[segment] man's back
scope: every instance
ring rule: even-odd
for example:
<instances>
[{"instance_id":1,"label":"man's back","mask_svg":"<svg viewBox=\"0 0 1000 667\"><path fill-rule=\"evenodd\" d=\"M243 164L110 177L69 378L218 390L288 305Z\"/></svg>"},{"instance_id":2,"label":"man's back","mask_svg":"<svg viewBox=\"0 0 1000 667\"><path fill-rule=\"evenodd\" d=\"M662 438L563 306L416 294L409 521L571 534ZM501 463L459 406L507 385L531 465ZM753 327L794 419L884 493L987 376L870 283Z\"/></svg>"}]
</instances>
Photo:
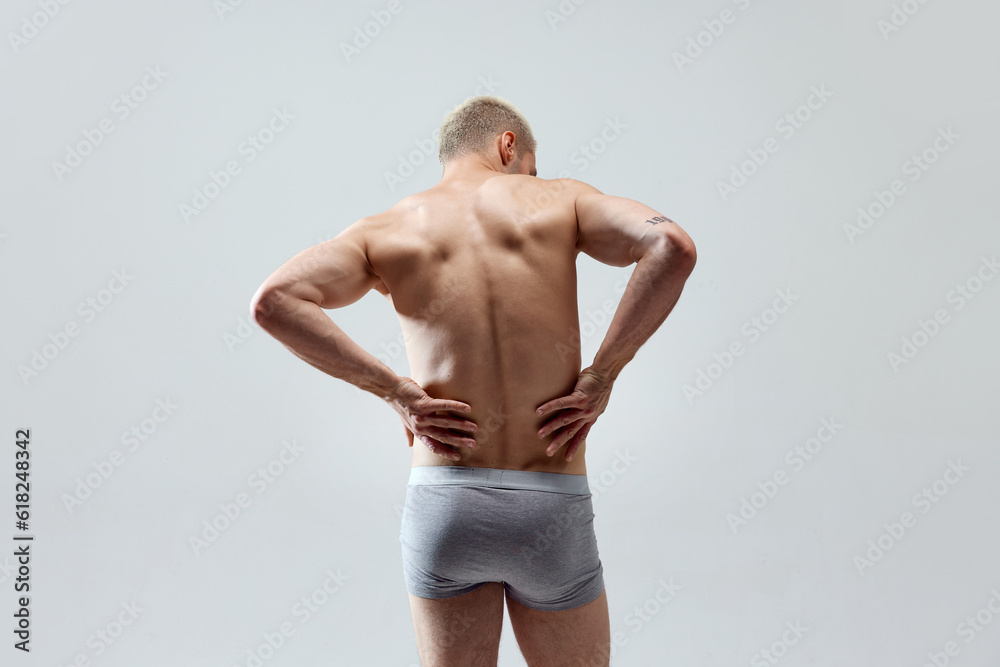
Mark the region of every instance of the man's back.
<instances>
[{"instance_id":1,"label":"man's back","mask_svg":"<svg viewBox=\"0 0 1000 667\"><path fill-rule=\"evenodd\" d=\"M399 415L414 451L399 534L405 582L423 664L496 664L505 606L527 664L608 664L611 647L608 607L583 448L590 429L605 409L619 373L669 314L694 266L696 249L686 233L669 219L637 201L604 195L589 185L570 179L547 181L535 178L535 141L525 117L504 99L483 96L467 100L448 115L440 131L438 156L444 168L440 183L381 214L357 220L334 238L298 253L268 277L250 302L254 320L301 359L386 401ZM610 266L636 265L592 364L581 370L576 295L576 257L580 251ZM350 305L374 288L389 298L401 320L412 377L402 377L355 343L322 310ZM475 618L476 629L455 639L454 619ZM351 451L370 451L368 443L356 443Z\"/></svg>"},{"instance_id":2,"label":"man's back","mask_svg":"<svg viewBox=\"0 0 1000 667\"><path fill-rule=\"evenodd\" d=\"M571 461L544 454L551 435L542 440L537 434L545 419L534 412L545 401L571 393L581 369L578 332L576 266L578 229L575 202L580 190L575 181L550 181L524 175L496 174L444 183L407 198L387 212L364 220L362 229L369 263L382 282L376 288L390 299L399 316L412 377L431 396L468 402L473 411L461 415L477 424L475 448L458 448L462 460L450 461L416 444L413 465L456 465L584 474L583 450Z\"/></svg>"},{"instance_id":3,"label":"man's back","mask_svg":"<svg viewBox=\"0 0 1000 667\"><path fill-rule=\"evenodd\" d=\"M423 664L496 664L505 606L527 664L610 664L610 623L583 447L590 429L605 409L618 374L671 311L696 260L693 242L679 226L651 208L633 200L604 195L587 184L569 179L546 181L534 177L536 143L525 118L507 101L483 95L466 101L447 116L439 136L439 156L444 169L439 185L405 199L387 212L359 220L332 239L298 253L269 276L250 302L254 320L303 360L386 401L398 413L414 451L400 531L404 576ZM636 265L592 365L580 370L575 261L579 251L612 266ZM401 377L350 339L321 310L351 305L373 288L390 298L401 320L412 377ZM455 638L453 622L468 615L476 620L476 630ZM353 450L372 451L362 442Z\"/></svg>"}]
</instances>

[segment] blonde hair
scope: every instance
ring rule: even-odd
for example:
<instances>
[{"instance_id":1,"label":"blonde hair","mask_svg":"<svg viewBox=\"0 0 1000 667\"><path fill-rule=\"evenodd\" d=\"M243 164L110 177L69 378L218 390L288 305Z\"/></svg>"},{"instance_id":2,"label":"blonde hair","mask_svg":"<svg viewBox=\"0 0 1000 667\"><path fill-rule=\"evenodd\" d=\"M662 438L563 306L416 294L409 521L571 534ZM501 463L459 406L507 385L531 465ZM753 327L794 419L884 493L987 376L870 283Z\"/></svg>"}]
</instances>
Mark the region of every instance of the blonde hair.
<instances>
[{"instance_id":1,"label":"blonde hair","mask_svg":"<svg viewBox=\"0 0 1000 667\"><path fill-rule=\"evenodd\" d=\"M451 111L444 119L439 133L439 160L442 165L454 158L473 152L484 153L488 152L497 135L507 131L514 132L518 158L528 152L536 152L536 142L527 120L519 110L504 99L494 96L484 95L470 98Z\"/></svg>"}]
</instances>

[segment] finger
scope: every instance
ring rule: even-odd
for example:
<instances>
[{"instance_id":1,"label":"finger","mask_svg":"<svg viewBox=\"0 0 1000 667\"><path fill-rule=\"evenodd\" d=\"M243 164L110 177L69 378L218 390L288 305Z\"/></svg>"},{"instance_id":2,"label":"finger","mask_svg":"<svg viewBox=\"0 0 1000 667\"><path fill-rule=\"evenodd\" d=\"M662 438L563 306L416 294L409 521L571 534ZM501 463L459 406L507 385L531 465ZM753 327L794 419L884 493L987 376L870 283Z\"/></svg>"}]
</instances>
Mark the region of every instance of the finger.
<instances>
[{"instance_id":1,"label":"finger","mask_svg":"<svg viewBox=\"0 0 1000 667\"><path fill-rule=\"evenodd\" d=\"M407 439L408 443L408 447L413 447L413 434L410 428L405 420L400 423L402 423Z\"/></svg>"},{"instance_id":2,"label":"finger","mask_svg":"<svg viewBox=\"0 0 1000 667\"><path fill-rule=\"evenodd\" d=\"M557 432L549 443L546 448L546 455L550 457L554 456L562 447L566 441L575 431L570 426L562 430Z\"/></svg>"},{"instance_id":3,"label":"finger","mask_svg":"<svg viewBox=\"0 0 1000 667\"><path fill-rule=\"evenodd\" d=\"M421 407L430 412L450 410L458 412L471 412L471 406L466 403L460 401L444 399L432 399Z\"/></svg>"},{"instance_id":4,"label":"finger","mask_svg":"<svg viewBox=\"0 0 1000 667\"><path fill-rule=\"evenodd\" d=\"M551 400L543 404L536 409L536 413L541 416L550 412L567 408L581 408L585 405L586 399L580 395L570 395Z\"/></svg>"},{"instance_id":5,"label":"finger","mask_svg":"<svg viewBox=\"0 0 1000 667\"><path fill-rule=\"evenodd\" d=\"M558 432L546 448L546 455L552 456L583 427L583 423L569 425Z\"/></svg>"},{"instance_id":6,"label":"finger","mask_svg":"<svg viewBox=\"0 0 1000 667\"><path fill-rule=\"evenodd\" d=\"M433 453L448 459L457 461L461 458L458 452L436 440L426 435L419 435L418 437L425 446Z\"/></svg>"},{"instance_id":7,"label":"finger","mask_svg":"<svg viewBox=\"0 0 1000 667\"><path fill-rule=\"evenodd\" d=\"M431 425L471 432L475 432L478 427L474 422L456 417L431 415L427 414L414 415L413 421L416 425L423 426Z\"/></svg>"},{"instance_id":8,"label":"finger","mask_svg":"<svg viewBox=\"0 0 1000 667\"><path fill-rule=\"evenodd\" d=\"M433 426L418 428L417 432L421 434L429 436L438 441L455 446L472 448L476 446L476 441L470 437L454 433L444 428Z\"/></svg>"},{"instance_id":9,"label":"finger","mask_svg":"<svg viewBox=\"0 0 1000 667\"><path fill-rule=\"evenodd\" d=\"M570 423L583 417L585 413L579 409L570 409L552 418L543 425L538 432L538 438L544 438L551 433L560 427Z\"/></svg>"},{"instance_id":10,"label":"finger","mask_svg":"<svg viewBox=\"0 0 1000 667\"><path fill-rule=\"evenodd\" d=\"M589 422L584 426L582 427L572 439L566 449L565 457L567 461L571 461L580 447L584 444L586 437L590 429L594 422Z\"/></svg>"}]
</instances>

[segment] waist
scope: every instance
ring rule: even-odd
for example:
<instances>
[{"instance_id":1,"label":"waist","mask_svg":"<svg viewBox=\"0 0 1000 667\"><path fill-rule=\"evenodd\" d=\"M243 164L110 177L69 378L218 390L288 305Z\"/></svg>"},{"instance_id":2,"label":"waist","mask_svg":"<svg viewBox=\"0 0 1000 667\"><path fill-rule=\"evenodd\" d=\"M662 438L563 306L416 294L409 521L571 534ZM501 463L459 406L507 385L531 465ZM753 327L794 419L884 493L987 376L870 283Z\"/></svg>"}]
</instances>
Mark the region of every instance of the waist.
<instances>
[{"instance_id":1,"label":"waist","mask_svg":"<svg viewBox=\"0 0 1000 667\"><path fill-rule=\"evenodd\" d=\"M446 465L434 466L415 466L411 468L408 485L457 485L547 491L552 492L583 495L591 493L586 475L514 470Z\"/></svg>"}]
</instances>

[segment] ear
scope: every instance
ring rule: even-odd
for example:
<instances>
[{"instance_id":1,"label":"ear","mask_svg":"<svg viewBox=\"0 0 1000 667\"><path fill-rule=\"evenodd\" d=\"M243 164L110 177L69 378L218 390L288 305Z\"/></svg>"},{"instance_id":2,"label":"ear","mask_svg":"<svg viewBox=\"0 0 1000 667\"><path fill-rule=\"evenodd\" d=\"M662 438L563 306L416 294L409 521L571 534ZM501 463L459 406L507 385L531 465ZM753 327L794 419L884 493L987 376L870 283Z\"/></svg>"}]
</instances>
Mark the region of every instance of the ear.
<instances>
[{"instance_id":1,"label":"ear","mask_svg":"<svg viewBox=\"0 0 1000 667\"><path fill-rule=\"evenodd\" d=\"M516 157L515 136L512 132L508 130L498 136L499 148L502 164L506 166L514 162Z\"/></svg>"}]
</instances>

